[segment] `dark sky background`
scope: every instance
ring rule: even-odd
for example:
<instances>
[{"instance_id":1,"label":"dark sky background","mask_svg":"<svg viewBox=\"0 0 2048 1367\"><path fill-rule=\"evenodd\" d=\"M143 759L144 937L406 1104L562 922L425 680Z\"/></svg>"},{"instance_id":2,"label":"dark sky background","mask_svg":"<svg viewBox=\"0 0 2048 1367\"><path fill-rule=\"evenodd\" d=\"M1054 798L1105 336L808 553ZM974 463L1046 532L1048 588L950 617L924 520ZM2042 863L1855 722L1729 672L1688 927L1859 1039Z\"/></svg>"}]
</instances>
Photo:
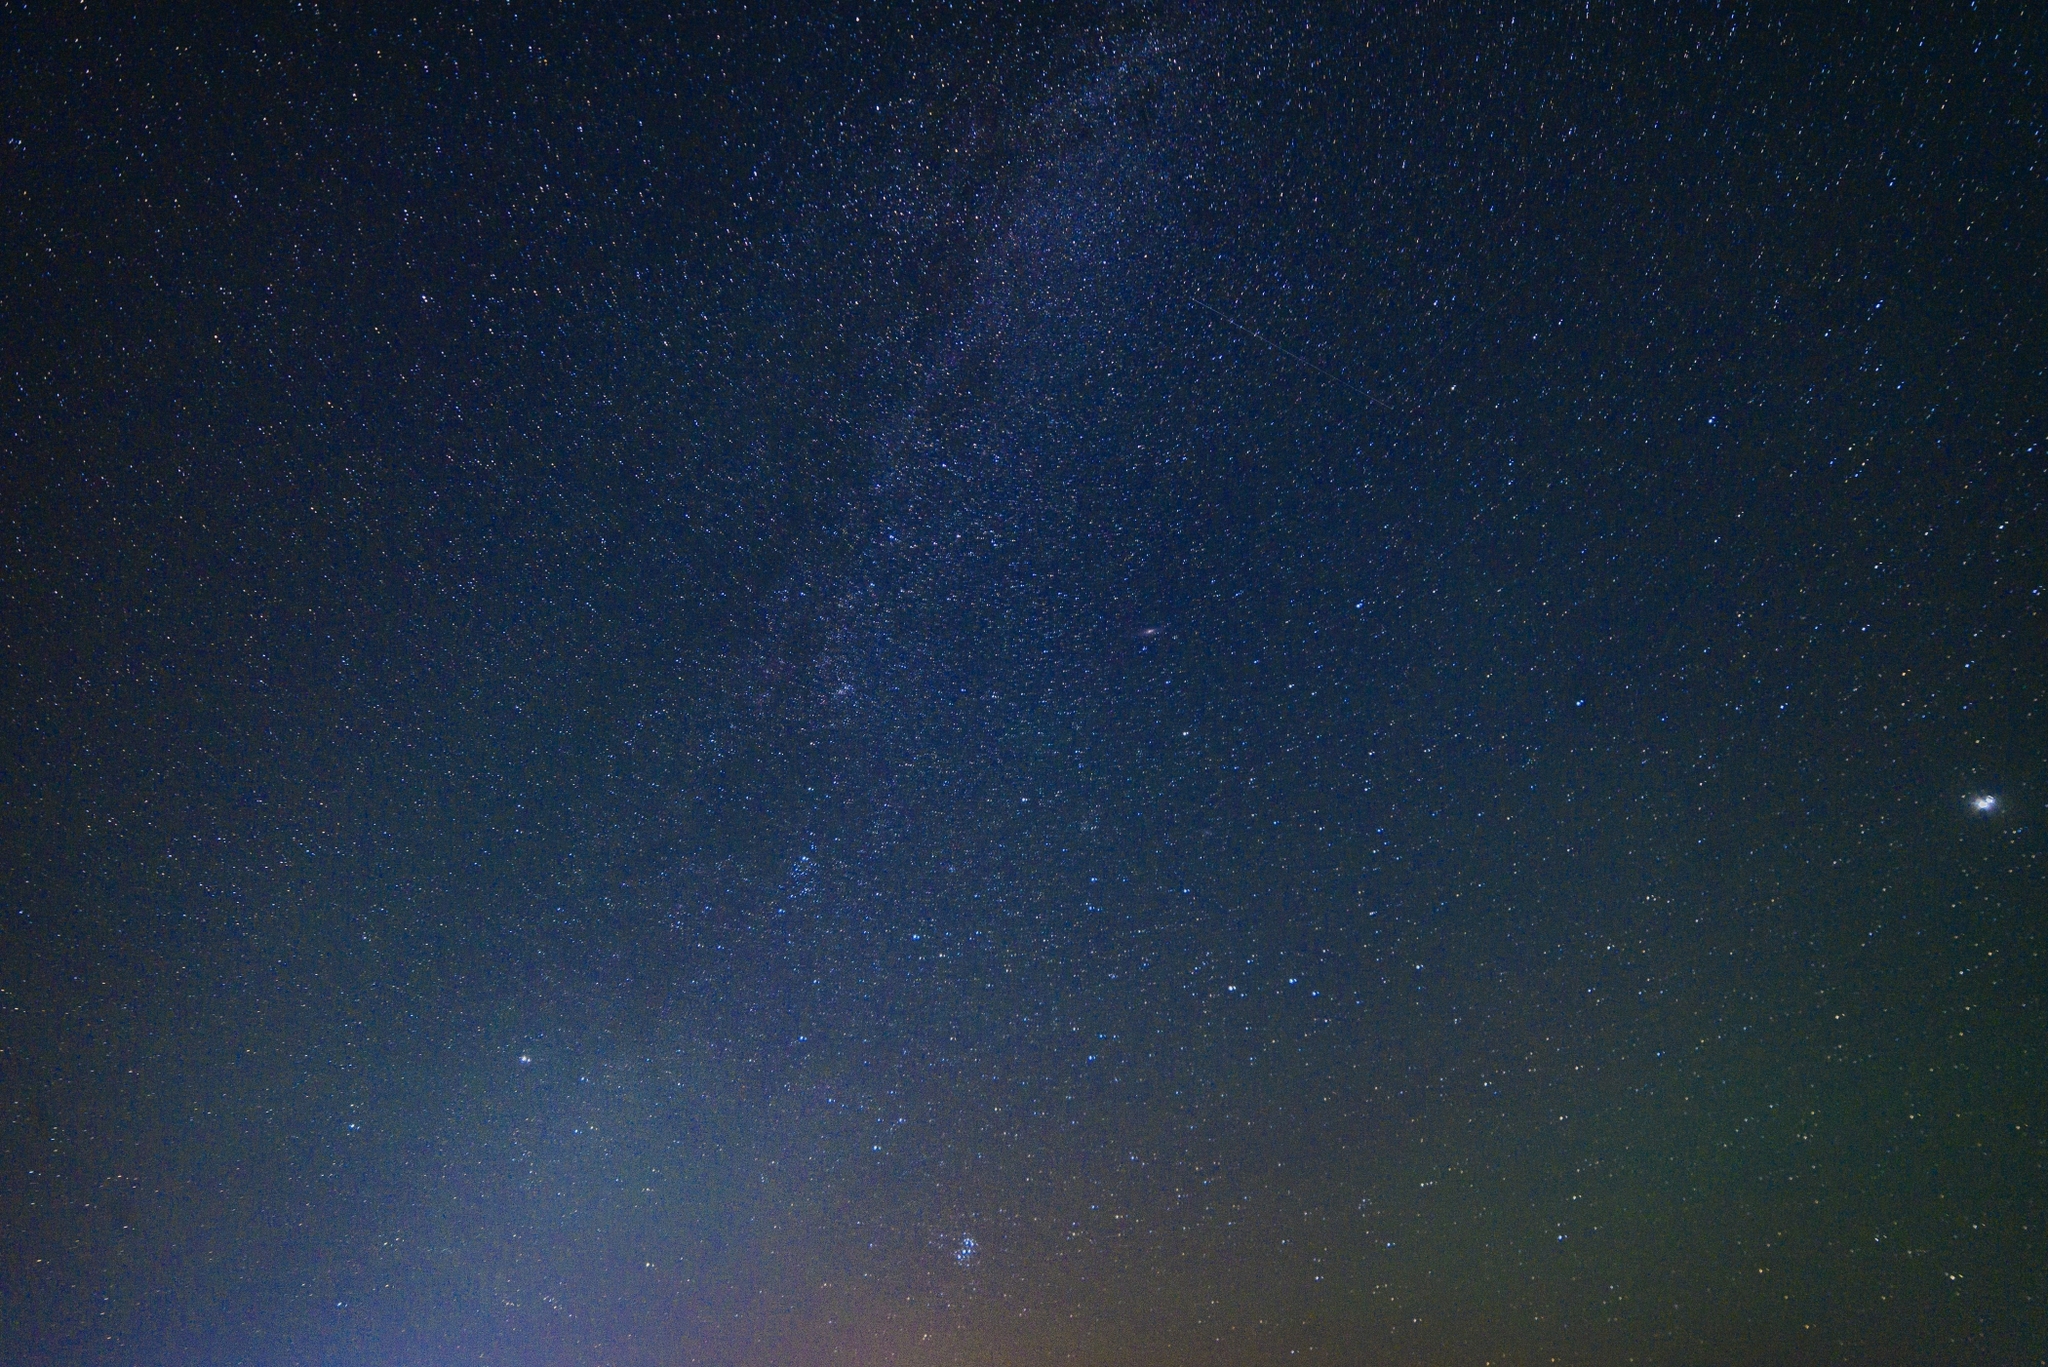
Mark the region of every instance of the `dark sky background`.
<instances>
[{"instance_id":1,"label":"dark sky background","mask_svg":"<svg viewBox=\"0 0 2048 1367\"><path fill-rule=\"evenodd\" d=\"M268 14L9 6L0 99L0 599L4 965L0 980L0 1334L12 1363L1009 1364L2019 1364L2048 1345L2048 476L2044 29L2021 8L1596 4L1264 13L1227 7L630 10L496 5L390 22L337 6Z\"/></svg>"}]
</instances>

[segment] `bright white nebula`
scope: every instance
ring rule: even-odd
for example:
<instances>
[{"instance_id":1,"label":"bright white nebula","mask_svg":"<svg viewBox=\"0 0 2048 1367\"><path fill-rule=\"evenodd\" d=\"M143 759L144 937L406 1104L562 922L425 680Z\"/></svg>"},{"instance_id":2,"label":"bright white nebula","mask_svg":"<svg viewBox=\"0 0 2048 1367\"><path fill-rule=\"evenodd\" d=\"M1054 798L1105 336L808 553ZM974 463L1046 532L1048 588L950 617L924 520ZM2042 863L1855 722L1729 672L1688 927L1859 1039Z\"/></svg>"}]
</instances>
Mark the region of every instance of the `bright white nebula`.
<instances>
[{"instance_id":1,"label":"bright white nebula","mask_svg":"<svg viewBox=\"0 0 2048 1367\"><path fill-rule=\"evenodd\" d=\"M1967 800L1968 809L1975 815L1987 816L1997 812L2000 806L2000 799L1994 794L1983 793L1970 796Z\"/></svg>"}]
</instances>

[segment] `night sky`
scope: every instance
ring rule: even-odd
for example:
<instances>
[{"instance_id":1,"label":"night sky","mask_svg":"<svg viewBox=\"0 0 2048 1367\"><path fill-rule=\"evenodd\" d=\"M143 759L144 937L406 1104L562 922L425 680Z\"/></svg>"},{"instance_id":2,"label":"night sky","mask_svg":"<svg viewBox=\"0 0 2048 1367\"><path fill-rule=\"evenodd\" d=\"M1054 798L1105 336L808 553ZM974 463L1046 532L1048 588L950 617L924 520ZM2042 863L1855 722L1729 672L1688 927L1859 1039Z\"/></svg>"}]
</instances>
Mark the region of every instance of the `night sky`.
<instances>
[{"instance_id":1,"label":"night sky","mask_svg":"<svg viewBox=\"0 0 2048 1367\"><path fill-rule=\"evenodd\" d=\"M1251 7L632 9L491 4L415 20L312 5L264 14L11 5L0 20L0 919L0 1338L10 1363L343 1364L1997 1364L2048 1361L2048 36L2024 8L1596 4L1263 13Z\"/></svg>"}]
</instances>

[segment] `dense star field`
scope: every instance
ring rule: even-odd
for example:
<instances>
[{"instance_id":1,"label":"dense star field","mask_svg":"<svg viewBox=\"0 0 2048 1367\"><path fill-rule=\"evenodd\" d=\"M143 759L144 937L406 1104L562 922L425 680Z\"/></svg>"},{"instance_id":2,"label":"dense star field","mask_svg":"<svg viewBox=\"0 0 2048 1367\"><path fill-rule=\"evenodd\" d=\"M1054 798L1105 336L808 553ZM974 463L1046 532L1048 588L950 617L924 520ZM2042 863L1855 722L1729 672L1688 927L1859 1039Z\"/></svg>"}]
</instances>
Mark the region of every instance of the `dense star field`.
<instances>
[{"instance_id":1,"label":"dense star field","mask_svg":"<svg viewBox=\"0 0 2048 1367\"><path fill-rule=\"evenodd\" d=\"M2048 215L2048 40L2020 6L1858 8L1455 4L1269 16L1251 7L505 8L386 20L337 6L264 13L11 9L0 63L0 443L0 919L0 1341L14 1364L1337 1364L2004 1364L2048 1361Z\"/></svg>"}]
</instances>

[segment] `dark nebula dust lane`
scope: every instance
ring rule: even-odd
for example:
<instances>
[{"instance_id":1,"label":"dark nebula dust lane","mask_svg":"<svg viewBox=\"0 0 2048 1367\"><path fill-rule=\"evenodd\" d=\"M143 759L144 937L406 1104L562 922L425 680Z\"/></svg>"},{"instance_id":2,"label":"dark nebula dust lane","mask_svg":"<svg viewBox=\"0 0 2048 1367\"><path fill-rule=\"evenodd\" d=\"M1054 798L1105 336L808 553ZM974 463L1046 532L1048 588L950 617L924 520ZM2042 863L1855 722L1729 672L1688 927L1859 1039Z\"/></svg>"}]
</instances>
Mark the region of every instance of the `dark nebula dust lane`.
<instances>
[{"instance_id":1,"label":"dark nebula dust lane","mask_svg":"<svg viewBox=\"0 0 2048 1367\"><path fill-rule=\"evenodd\" d=\"M959 1364L2002 1364L2043 1361L2047 635L2041 37L2016 7L1915 14L1599 5L1271 15L1225 6L200 15L32 14L6 52L0 427L0 849L0 1344L36 1363Z\"/></svg>"}]
</instances>

